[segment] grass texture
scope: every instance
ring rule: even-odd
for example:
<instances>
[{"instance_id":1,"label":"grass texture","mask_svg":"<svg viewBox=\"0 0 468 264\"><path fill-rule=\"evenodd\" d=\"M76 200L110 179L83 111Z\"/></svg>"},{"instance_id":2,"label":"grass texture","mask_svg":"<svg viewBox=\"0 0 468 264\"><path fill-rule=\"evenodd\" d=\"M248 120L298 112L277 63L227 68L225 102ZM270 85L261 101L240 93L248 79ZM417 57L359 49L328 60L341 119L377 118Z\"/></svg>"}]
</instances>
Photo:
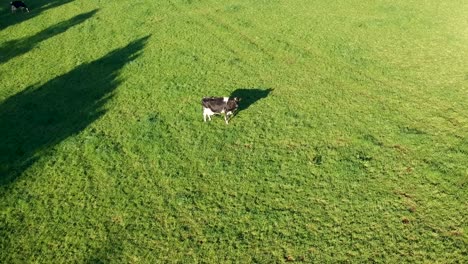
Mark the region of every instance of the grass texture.
<instances>
[{"instance_id":1,"label":"grass texture","mask_svg":"<svg viewBox=\"0 0 468 264\"><path fill-rule=\"evenodd\" d=\"M271 263L294 262L467 263L468 165L468 5L466 1L338 1L298 0L288 1L206 0L138 1L29 0L30 13L9 14L7 1L2 1L0 23L0 263ZM227 126L220 117L204 124L200 101L203 96L242 96L240 110Z\"/></svg>"}]
</instances>

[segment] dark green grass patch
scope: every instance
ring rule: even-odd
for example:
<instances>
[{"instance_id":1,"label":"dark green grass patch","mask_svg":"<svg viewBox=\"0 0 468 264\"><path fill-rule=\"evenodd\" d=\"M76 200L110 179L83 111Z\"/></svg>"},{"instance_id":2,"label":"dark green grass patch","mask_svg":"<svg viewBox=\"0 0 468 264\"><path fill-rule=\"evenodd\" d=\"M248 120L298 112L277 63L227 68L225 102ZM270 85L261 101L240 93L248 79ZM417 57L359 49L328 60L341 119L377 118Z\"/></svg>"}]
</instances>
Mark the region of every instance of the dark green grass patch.
<instances>
[{"instance_id":1,"label":"dark green grass patch","mask_svg":"<svg viewBox=\"0 0 468 264\"><path fill-rule=\"evenodd\" d=\"M42 262L118 263L193 262L277 263L282 262L439 262L462 263L467 261L467 122L467 5L459 1L449 3L408 1L341 1L333 4L328 1L73 1L32 1L30 13L9 14L9 9L2 9L0 29L0 263ZM219 116L204 124L200 102L203 96L241 96L239 111L227 126Z\"/></svg>"}]
</instances>

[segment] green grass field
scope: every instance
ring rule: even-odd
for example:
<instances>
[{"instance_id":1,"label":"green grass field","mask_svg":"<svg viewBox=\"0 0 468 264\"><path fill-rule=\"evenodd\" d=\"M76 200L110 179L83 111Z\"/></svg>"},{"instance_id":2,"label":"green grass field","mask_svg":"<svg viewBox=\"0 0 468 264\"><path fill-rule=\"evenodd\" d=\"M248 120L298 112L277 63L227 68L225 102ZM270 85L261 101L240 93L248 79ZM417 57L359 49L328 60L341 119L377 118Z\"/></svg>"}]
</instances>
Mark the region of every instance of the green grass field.
<instances>
[{"instance_id":1,"label":"green grass field","mask_svg":"<svg viewBox=\"0 0 468 264\"><path fill-rule=\"evenodd\" d=\"M1 1L0 28L0 263L272 263L293 262L468 263L468 2L459 0L447 1L364 1L272 0L268 1L190 0L150 1L26 0L32 12L11 14L6 1ZM220 116L204 124L200 101L203 96L242 96L241 109L228 126Z\"/></svg>"}]
</instances>

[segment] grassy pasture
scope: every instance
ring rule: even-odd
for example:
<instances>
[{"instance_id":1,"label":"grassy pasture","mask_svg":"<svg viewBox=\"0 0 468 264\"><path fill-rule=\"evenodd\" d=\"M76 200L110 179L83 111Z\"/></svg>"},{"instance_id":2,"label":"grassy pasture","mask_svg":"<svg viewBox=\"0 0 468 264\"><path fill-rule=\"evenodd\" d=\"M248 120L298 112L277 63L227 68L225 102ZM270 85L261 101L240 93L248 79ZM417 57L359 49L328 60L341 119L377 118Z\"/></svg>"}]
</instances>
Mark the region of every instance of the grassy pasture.
<instances>
[{"instance_id":1,"label":"grassy pasture","mask_svg":"<svg viewBox=\"0 0 468 264\"><path fill-rule=\"evenodd\" d=\"M30 13L9 14L8 1L1 1L0 26L0 263L98 263L221 262L250 263L312 262L467 263L468 137L468 5L467 1L317 1L139 0L135 1L29 0ZM200 98L210 96L242 96L241 109L227 127L219 116L209 123L202 123Z\"/></svg>"}]
</instances>

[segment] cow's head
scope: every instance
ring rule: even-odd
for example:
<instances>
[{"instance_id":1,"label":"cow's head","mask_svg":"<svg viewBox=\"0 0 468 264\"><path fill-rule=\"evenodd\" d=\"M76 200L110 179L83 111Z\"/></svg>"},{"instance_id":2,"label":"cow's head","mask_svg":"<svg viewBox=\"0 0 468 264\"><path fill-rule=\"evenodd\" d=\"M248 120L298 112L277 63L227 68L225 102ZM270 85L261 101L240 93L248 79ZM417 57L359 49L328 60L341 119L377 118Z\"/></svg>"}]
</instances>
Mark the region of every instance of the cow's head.
<instances>
[{"instance_id":1,"label":"cow's head","mask_svg":"<svg viewBox=\"0 0 468 264\"><path fill-rule=\"evenodd\" d=\"M230 98L227 103L227 110L230 111L235 111L238 107L238 103L240 100L240 98L236 97L232 98Z\"/></svg>"}]
</instances>

